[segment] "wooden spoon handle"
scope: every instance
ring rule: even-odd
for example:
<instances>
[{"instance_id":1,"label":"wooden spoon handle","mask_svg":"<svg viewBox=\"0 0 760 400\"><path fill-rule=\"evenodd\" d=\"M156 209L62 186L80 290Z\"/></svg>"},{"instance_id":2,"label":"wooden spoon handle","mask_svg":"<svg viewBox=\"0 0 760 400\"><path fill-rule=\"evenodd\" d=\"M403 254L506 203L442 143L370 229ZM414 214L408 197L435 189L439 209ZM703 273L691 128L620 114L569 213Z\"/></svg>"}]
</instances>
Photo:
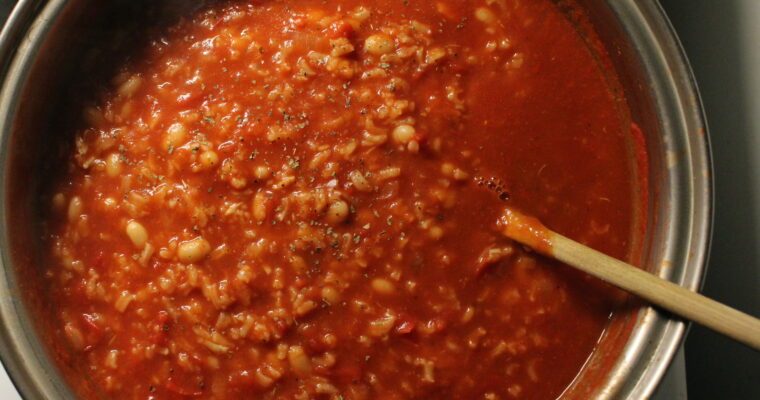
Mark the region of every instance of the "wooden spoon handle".
<instances>
[{"instance_id":1,"label":"wooden spoon handle","mask_svg":"<svg viewBox=\"0 0 760 400\"><path fill-rule=\"evenodd\" d=\"M657 306L709 328L734 339L756 350L760 350L760 320L749 315L623 262L583 245L547 228L535 219L521 214L513 210L507 210L501 222L504 234L508 237L531 247L543 254L556 259L640 297Z\"/></svg>"}]
</instances>

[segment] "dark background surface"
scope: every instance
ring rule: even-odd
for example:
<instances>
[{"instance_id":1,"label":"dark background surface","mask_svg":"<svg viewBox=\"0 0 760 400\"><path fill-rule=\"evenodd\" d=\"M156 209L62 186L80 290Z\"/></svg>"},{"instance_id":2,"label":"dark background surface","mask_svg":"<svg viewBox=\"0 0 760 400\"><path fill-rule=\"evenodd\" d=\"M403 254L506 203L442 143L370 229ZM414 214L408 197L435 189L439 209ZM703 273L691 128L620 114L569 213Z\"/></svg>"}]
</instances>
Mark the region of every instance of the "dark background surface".
<instances>
[{"instance_id":1,"label":"dark background surface","mask_svg":"<svg viewBox=\"0 0 760 400\"><path fill-rule=\"evenodd\" d=\"M760 0L661 0L662 4L677 31L691 63L698 82L708 121L713 153L715 184L715 220L710 262L703 290L706 295L756 316L760 316L760 241L758 225L760 221L760 173L760 45ZM685 353L689 400L719 399L724 400L760 399L760 354L697 325L692 327L686 341Z\"/></svg>"},{"instance_id":2,"label":"dark background surface","mask_svg":"<svg viewBox=\"0 0 760 400\"><path fill-rule=\"evenodd\" d=\"M711 259L703 290L705 294L756 316L760 315L760 210L760 80L760 0L661 0L663 5L679 35L692 65L699 85L710 129L715 171L715 220ZM689 400L731 400L760 399L760 354L698 326L693 326L686 341L686 359ZM0 19L4 20L15 0L0 0Z\"/></svg>"}]
</instances>

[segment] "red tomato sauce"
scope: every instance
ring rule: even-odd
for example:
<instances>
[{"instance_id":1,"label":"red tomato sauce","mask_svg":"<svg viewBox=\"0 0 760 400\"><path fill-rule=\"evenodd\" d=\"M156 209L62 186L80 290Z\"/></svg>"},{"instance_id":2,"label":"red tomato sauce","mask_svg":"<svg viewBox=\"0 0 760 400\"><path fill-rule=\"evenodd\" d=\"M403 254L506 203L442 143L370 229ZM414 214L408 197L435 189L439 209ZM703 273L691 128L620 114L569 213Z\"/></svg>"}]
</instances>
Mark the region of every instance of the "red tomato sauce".
<instances>
[{"instance_id":1,"label":"red tomato sauce","mask_svg":"<svg viewBox=\"0 0 760 400\"><path fill-rule=\"evenodd\" d=\"M572 382L598 341L615 306L610 291L592 279L538 255L501 236L497 223L506 205L536 216L552 229L613 256L625 259L633 241L636 181L629 159L629 125L619 113L620 104L582 37L552 1L484 0L475 1L297 0L219 2L177 22L151 41L141 57L127 63L86 109L65 176L52 187L47 278L50 298L58 310L56 329L81 377L101 398L126 399L388 399L555 399Z\"/></svg>"}]
</instances>

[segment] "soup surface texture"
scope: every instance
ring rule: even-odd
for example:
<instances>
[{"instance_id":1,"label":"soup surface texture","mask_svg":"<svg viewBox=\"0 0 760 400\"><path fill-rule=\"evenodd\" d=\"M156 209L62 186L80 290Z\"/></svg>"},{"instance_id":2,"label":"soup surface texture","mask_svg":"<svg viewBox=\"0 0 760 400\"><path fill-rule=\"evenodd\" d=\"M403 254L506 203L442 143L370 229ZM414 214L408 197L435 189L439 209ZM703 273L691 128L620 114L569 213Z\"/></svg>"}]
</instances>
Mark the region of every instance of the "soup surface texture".
<instances>
[{"instance_id":1,"label":"soup surface texture","mask_svg":"<svg viewBox=\"0 0 760 400\"><path fill-rule=\"evenodd\" d=\"M603 69L565 14L550 0L405 1L401 0L219 1L171 24L120 70L86 109L65 174L51 188L52 213L46 225L49 256L45 274L57 314L57 332L81 381L104 399L161 399L555 399L570 384L594 348L614 307L615 294L591 279L502 238L496 224L505 204L537 216L553 229L621 259L631 252L635 212L634 181L623 102L617 98Z\"/></svg>"}]
</instances>

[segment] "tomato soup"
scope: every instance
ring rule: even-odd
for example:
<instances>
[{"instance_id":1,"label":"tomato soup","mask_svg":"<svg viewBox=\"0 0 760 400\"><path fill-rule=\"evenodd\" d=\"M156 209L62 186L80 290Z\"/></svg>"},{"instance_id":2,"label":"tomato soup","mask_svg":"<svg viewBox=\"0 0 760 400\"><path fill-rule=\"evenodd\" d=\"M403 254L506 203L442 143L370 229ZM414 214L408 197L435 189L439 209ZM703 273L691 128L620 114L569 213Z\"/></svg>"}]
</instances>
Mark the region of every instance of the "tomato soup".
<instances>
[{"instance_id":1,"label":"tomato soup","mask_svg":"<svg viewBox=\"0 0 760 400\"><path fill-rule=\"evenodd\" d=\"M496 224L506 205L538 217L549 227L615 257L626 258L632 249L637 203L624 103L611 88L614 78L559 7L550 0L345 0L219 1L169 25L119 71L85 109L65 174L51 186L45 275L50 301L55 305L57 334L82 382L99 398L116 399L555 399L571 383L594 348L614 310L615 294L590 278L502 237Z\"/></svg>"}]
</instances>

